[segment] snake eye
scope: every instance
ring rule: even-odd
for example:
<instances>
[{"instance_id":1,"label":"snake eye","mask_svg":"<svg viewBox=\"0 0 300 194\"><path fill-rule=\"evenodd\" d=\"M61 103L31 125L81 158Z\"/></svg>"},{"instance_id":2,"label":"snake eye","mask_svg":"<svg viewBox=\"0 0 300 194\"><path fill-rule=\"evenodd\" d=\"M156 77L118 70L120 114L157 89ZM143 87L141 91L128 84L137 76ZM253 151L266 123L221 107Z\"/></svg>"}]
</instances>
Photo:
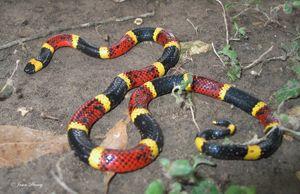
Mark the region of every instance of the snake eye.
<instances>
[{"instance_id":1,"label":"snake eye","mask_svg":"<svg viewBox=\"0 0 300 194\"><path fill-rule=\"evenodd\" d=\"M105 156L105 160L106 164L108 164L112 162L115 158L113 155L110 154Z\"/></svg>"}]
</instances>

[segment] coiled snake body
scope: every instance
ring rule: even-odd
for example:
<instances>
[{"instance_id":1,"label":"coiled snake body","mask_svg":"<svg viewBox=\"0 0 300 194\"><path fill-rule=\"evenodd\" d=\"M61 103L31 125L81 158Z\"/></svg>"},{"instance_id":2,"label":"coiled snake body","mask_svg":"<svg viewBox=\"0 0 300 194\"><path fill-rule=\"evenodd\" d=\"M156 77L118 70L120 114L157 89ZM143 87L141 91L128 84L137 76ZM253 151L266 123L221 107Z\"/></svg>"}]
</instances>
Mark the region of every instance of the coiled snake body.
<instances>
[{"instance_id":1,"label":"coiled snake body","mask_svg":"<svg viewBox=\"0 0 300 194\"><path fill-rule=\"evenodd\" d=\"M162 150L163 142L163 137L161 129L147 108L150 101L155 98L171 92L174 86L185 82L187 84L184 90L203 94L230 103L257 118L264 127L265 134L272 128L266 139L255 145L221 145L207 141L211 139L223 138L227 135L232 135L236 127L227 121L219 121L214 124L227 127L227 129L219 129L207 130L199 133L195 139L196 146L199 151L220 159L231 159L254 160L267 157L277 150L281 143L282 135L278 121L272 116L271 111L265 103L238 89L230 85L217 82L203 77L187 74L168 76L164 76L168 70L178 62L180 50L180 46L175 36L171 33L161 28L139 28L128 32L115 44L108 47L94 47L77 35L65 34L52 37L44 44L38 57L31 59L24 69L26 73L32 74L40 70L48 65L55 51L61 47L70 47L75 48L90 56L105 59L109 59L117 57L125 53L137 44L144 41L152 41L156 42L164 47L163 55L154 63L139 70L134 70L119 74L111 83L109 87L102 93L84 103L72 116L67 128L69 143L81 160L87 163L94 168L103 171L112 171L120 173L132 171L142 168L152 162L159 154ZM129 111L131 119L138 129L141 135L141 141L133 148L126 150L107 149L101 146L97 146L90 140L89 135L93 124L122 101L128 90L140 86L131 96L129 104Z\"/></svg>"}]
</instances>

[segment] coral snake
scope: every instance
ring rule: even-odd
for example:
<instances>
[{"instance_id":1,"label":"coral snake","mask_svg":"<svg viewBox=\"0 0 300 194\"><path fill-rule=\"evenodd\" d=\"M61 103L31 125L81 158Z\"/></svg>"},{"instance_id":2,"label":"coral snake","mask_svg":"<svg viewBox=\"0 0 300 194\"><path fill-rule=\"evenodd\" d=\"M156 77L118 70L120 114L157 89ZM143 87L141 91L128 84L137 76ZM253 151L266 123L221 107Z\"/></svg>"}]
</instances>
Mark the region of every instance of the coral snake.
<instances>
[{"instance_id":1,"label":"coral snake","mask_svg":"<svg viewBox=\"0 0 300 194\"><path fill-rule=\"evenodd\" d=\"M235 126L226 120L215 121L216 125L227 127L227 129L210 129L197 134L195 141L196 146L199 151L219 159L229 159L252 160L268 157L280 146L283 134L279 127L279 123L277 119L273 117L270 109L265 103L238 89L229 84L224 84L203 77L187 74L164 76L168 70L176 65L179 59L180 49L179 42L173 34L161 28L140 28L129 31L115 44L108 47L96 47L91 45L79 36L72 34L63 34L54 36L48 39L42 46L41 52L37 58L32 58L25 67L24 71L29 74L35 73L48 65L55 51L61 47L68 47L75 48L90 56L105 59L112 59L124 54L140 42L147 41L153 41L163 46L164 48L162 56L154 63L139 70L134 70L119 74L105 91L81 105L71 118L67 128L69 142L72 148L80 159L94 168L103 171L112 171L120 173L133 171L144 167L153 161L159 154L162 150L163 142L163 134L158 124L151 115L148 109L148 105L151 100L157 97L170 93L175 86L186 82L186 86L182 89L188 92L195 92L230 103L258 119L264 127L264 133L269 132L264 140L254 145L241 145L231 144L223 145L208 141L214 139L223 138L228 135L232 135L235 131ZM125 95L129 90L139 86L131 96L129 104L129 113L132 121L139 130L141 136L141 140L135 147L125 150L108 149L94 144L89 137L92 126L98 120L106 113L115 107L123 100Z\"/></svg>"}]
</instances>

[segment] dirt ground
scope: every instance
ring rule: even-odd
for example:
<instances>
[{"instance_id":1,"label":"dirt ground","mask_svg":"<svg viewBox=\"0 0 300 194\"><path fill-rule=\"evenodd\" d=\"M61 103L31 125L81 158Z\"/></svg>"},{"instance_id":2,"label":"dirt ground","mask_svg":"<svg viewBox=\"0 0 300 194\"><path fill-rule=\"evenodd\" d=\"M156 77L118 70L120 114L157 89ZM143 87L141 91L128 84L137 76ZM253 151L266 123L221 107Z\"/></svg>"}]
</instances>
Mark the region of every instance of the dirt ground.
<instances>
[{"instance_id":1,"label":"dirt ground","mask_svg":"<svg viewBox=\"0 0 300 194\"><path fill-rule=\"evenodd\" d=\"M0 82L4 83L14 68L16 59L22 60L14 78L17 91L12 97L0 103L0 124L24 126L40 130L47 130L60 134L66 133L65 127L70 117L82 103L104 90L116 75L122 72L142 67L156 60L161 54L162 48L155 44L144 43L136 47L127 54L116 59L104 61L89 57L73 49L62 49L57 52L48 67L35 75L27 75L23 71L26 62L32 57L37 55L46 37L24 43L27 50L22 50L21 46L16 46L0 51ZM50 0L46 1L36 0L0 0L0 45L19 38L29 36L55 28L102 20L113 16L120 17L131 15L136 15L155 10L154 17L144 19L142 26L162 27L171 30L182 41L189 41L199 39L208 43L213 42L219 49L225 39L225 29L220 6L213 1L181 0L161 0L156 1L144 0L128 0L119 4L108 0ZM300 142L295 140L291 142L284 140L278 151L267 159L253 162L212 160L218 164L216 168L203 166L203 175L213 178L218 182L228 180L232 183L257 187L257 193L284 194L300 194L300 183L294 173L300 170ZM153 101L150 106L151 111L163 130L165 139L164 149L160 156L172 159L190 158L197 153L193 142L196 132L195 127L191 120L190 112L173 103L175 99L168 94ZM280 55L279 45L292 39L296 28L296 24L300 24L299 14L292 17L280 12L279 21L285 28L274 25L253 25L265 18L261 15L251 12L240 18L241 25L246 27L249 39L241 42L234 42L233 46L238 50L241 63L250 63L273 44L275 48L270 55ZM0 193L67 193L51 176L50 171L62 155L46 155L25 165L0 169ZM239 130L233 140L245 142L256 134L262 135L261 127L255 119L235 108L231 109L230 105L199 95L194 95L195 112L197 121L202 129L209 127L212 119L221 118L229 118L237 124ZM238 87L253 94L263 100L270 102L270 96L293 75L286 62L276 61L264 66L260 77L255 77L245 72L240 80L234 83ZM68 155L62 163L64 182L78 193L98 193L103 190L102 174L81 162L74 155ZM145 168L131 173L116 175L110 186L110 193L143 193L148 183L157 178L163 177L159 162L155 161ZM95 45L107 45L106 38L108 34L111 42L116 42L126 31L138 27L131 21L112 23L100 26L97 31L93 28L84 28L65 32L78 34ZM225 70L213 52L195 56L192 63L184 64L183 68L190 72L224 82L228 82ZM94 125L92 136L103 134L124 116L128 102L128 97L119 106ZM139 139L139 133L130 124L129 135L129 145L134 146ZM31 107L35 109L23 118L15 109L21 106ZM40 117L40 111L59 118L59 121L45 120ZM269 8L282 2L266 1L260 6L268 12ZM187 17L200 28L197 36ZM34 183L42 186L17 186L22 183L29 184ZM16 48L17 53L13 54Z\"/></svg>"}]
</instances>

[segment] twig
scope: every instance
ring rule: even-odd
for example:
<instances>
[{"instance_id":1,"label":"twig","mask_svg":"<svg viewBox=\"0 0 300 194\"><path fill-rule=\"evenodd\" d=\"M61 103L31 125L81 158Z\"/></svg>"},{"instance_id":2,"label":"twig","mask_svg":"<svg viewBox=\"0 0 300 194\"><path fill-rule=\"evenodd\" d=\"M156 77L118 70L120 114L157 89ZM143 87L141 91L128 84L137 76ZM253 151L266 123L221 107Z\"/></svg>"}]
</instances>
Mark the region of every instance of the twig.
<instances>
[{"instance_id":1,"label":"twig","mask_svg":"<svg viewBox=\"0 0 300 194\"><path fill-rule=\"evenodd\" d=\"M59 121L59 118L49 115L46 113L43 112L40 114L43 119L48 119L52 120Z\"/></svg>"},{"instance_id":2,"label":"twig","mask_svg":"<svg viewBox=\"0 0 300 194\"><path fill-rule=\"evenodd\" d=\"M277 115L279 115L283 106L284 106L285 101L282 101L278 106L276 112Z\"/></svg>"},{"instance_id":3,"label":"twig","mask_svg":"<svg viewBox=\"0 0 300 194\"><path fill-rule=\"evenodd\" d=\"M278 14L279 9L283 8L282 7L282 5L278 5L280 6L277 6L273 8L272 9L271 7L270 14L269 16L266 12L262 11L257 5L255 8L251 7L248 7L243 10L231 18L233 18L234 19L238 17L248 11L251 10L255 11L261 14L265 17L266 17L267 21L263 21L265 22L264 26L266 26L270 23L275 23L279 25L280 26L282 26L276 18Z\"/></svg>"},{"instance_id":4,"label":"twig","mask_svg":"<svg viewBox=\"0 0 300 194\"><path fill-rule=\"evenodd\" d=\"M237 14L232 17L232 19L234 19L238 17L246 12L250 9L248 6L247 8L243 10Z\"/></svg>"},{"instance_id":5,"label":"twig","mask_svg":"<svg viewBox=\"0 0 300 194\"><path fill-rule=\"evenodd\" d=\"M266 26L270 23L275 23L279 25L280 26L282 26L279 22L275 17L278 11L279 7L276 7L270 10L270 15L272 16L270 16L265 12L258 8L260 7L257 6L254 8L251 9L254 10L260 13L266 17L267 19L267 20L264 25L265 26Z\"/></svg>"},{"instance_id":6,"label":"twig","mask_svg":"<svg viewBox=\"0 0 300 194\"><path fill-rule=\"evenodd\" d=\"M12 41L0 46L0 50L1 50L29 41L34 40L48 36L51 34L58 33L65 31L84 28L90 27L94 27L98 25L105 24L113 22L121 22L130 20L134 19L138 17L141 18L145 18L154 16L155 12L153 10L152 12L148 12L140 15L135 16L115 17L115 16L101 21L84 23L84 24L75 25L70 27L66 27L58 28L50 30L47 32L37 34L33 36L23 38Z\"/></svg>"},{"instance_id":7,"label":"twig","mask_svg":"<svg viewBox=\"0 0 300 194\"><path fill-rule=\"evenodd\" d=\"M60 178L56 175L55 175L54 171L51 170L50 172L53 177L57 183L61 186L69 193L73 194L77 194L77 192L73 190L69 187L66 185L66 183L59 179Z\"/></svg>"},{"instance_id":8,"label":"twig","mask_svg":"<svg viewBox=\"0 0 300 194\"><path fill-rule=\"evenodd\" d=\"M222 15L223 13L223 15L225 27L226 33L226 44L229 45L229 34L228 27L227 18L225 10L223 3L219 0L215 0L221 5L223 11Z\"/></svg>"},{"instance_id":9,"label":"twig","mask_svg":"<svg viewBox=\"0 0 300 194\"><path fill-rule=\"evenodd\" d=\"M238 38L233 37L235 38L230 38L229 41L242 41L240 40L242 39Z\"/></svg>"},{"instance_id":10,"label":"twig","mask_svg":"<svg viewBox=\"0 0 300 194\"><path fill-rule=\"evenodd\" d=\"M286 61L289 56L286 54L278 57L273 57L266 59L264 63L271 61L277 60Z\"/></svg>"},{"instance_id":11,"label":"twig","mask_svg":"<svg viewBox=\"0 0 300 194\"><path fill-rule=\"evenodd\" d=\"M294 136L300 137L300 131L293 130L285 127L281 126L281 128L283 131L288 133Z\"/></svg>"},{"instance_id":12,"label":"twig","mask_svg":"<svg viewBox=\"0 0 300 194\"><path fill-rule=\"evenodd\" d=\"M18 68L18 67L20 60L18 60L20 59L16 60L16 65L10 77L9 78L9 79L13 79L11 78L13 77L15 73Z\"/></svg>"},{"instance_id":13,"label":"twig","mask_svg":"<svg viewBox=\"0 0 300 194\"><path fill-rule=\"evenodd\" d=\"M189 104L189 107L191 111L192 117L192 119L198 131L199 132L200 132L200 128L196 121L194 113L193 106L192 104Z\"/></svg>"},{"instance_id":14,"label":"twig","mask_svg":"<svg viewBox=\"0 0 300 194\"><path fill-rule=\"evenodd\" d=\"M241 68L244 70L245 70L249 69L258 64L261 62L262 62L262 58L267 54L272 51L273 47L273 44L271 47L256 59L251 63L248 65L244 67Z\"/></svg>"},{"instance_id":15,"label":"twig","mask_svg":"<svg viewBox=\"0 0 300 194\"><path fill-rule=\"evenodd\" d=\"M187 17L187 20L186 18L187 22L191 24L195 31L197 37L198 35L198 27L200 26L195 26Z\"/></svg>"},{"instance_id":16,"label":"twig","mask_svg":"<svg viewBox=\"0 0 300 194\"><path fill-rule=\"evenodd\" d=\"M266 133L263 137L259 138L258 138L256 134L255 134L253 138L247 142L246 142L241 145L246 145L251 144L251 145L260 143L261 142L265 140L266 140L266 139L269 135L269 134L273 132L277 127L274 127L268 131L267 134Z\"/></svg>"},{"instance_id":17,"label":"twig","mask_svg":"<svg viewBox=\"0 0 300 194\"><path fill-rule=\"evenodd\" d=\"M224 67L226 66L224 62L220 56L217 52L214 46L213 41L211 44L214 52L221 62Z\"/></svg>"},{"instance_id":18,"label":"twig","mask_svg":"<svg viewBox=\"0 0 300 194\"><path fill-rule=\"evenodd\" d=\"M73 194L77 194L77 192L72 189L68 186L67 185L63 180L63 178L62 171L60 167L60 163L68 156L74 153L73 151L72 151L68 153L63 156L58 160L56 164L56 168L58 175L59 176L57 176L52 169L50 172L51 174L58 184L64 188L67 192Z\"/></svg>"}]
</instances>

